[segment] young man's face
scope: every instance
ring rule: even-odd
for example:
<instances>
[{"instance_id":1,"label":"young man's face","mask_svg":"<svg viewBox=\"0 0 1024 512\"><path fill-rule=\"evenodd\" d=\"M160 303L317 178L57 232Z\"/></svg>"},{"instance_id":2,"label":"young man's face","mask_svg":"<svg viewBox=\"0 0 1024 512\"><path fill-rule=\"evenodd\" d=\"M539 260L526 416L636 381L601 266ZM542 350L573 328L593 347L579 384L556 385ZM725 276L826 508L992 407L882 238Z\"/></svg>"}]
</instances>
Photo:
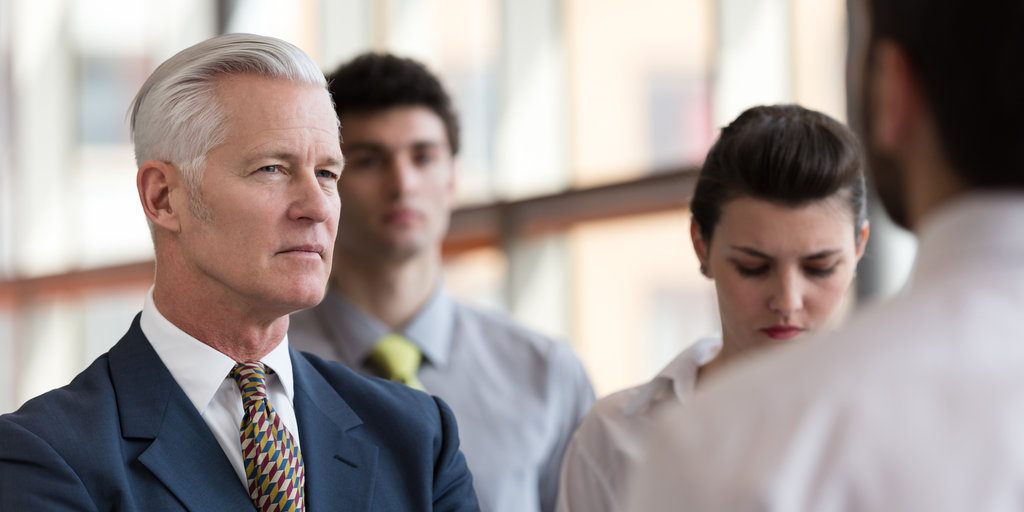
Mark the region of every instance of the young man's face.
<instances>
[{"instance_id":1,"label":"young man's face","mask_svg":"<svg viewBox=\"0 0 1024 512\"><path fill-rule=\"evenodd\" d=\"M400 263L439 247L447 230L454 196L454 178L453 159L444 124L439 116L425 106L402 106L369 113L342 114L342 146L346 161L345 171L339 185L342 203L337 250L345 255L362 259Z\"/></svg>"},{"instance_id":2,"label":"young man's face","mask_svg":"<svg viewBox=\"0 0 1024 512\"><path fill-rule=\"evenodd\" d=\"M865 149L870 177L879 198L890 218L898 225L909 228L904 196L906 187L903 168L888 153L879 149L873 139L877 96L875 60L873 55L872 14L869 0L848 0L848 12L850 21L849 46L847 57L847 75L848 115L851 127L856 131Z\"/></svg>"}]
</instances>

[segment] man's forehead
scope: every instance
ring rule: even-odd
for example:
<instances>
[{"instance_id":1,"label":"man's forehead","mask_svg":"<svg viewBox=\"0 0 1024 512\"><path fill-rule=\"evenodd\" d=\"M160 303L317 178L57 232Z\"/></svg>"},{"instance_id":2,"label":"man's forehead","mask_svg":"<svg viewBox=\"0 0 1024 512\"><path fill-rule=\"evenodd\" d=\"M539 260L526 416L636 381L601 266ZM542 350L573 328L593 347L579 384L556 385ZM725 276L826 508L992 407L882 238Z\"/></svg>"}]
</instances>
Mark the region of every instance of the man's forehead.
<instances>
[{"instance_id":1,"label":"man's forehead","mask_svg":"<svg viewBox=\"0 0 1024 512\"><path fill-rule=\"evenodd\" d=\"M444 147L448 145L447 134L443 121L436 113L424 106L401 106L378 111L366 112L341 113L342 129L342 146L346 151L357 150L396 151L404 149L427 148L437 146Z\"/></svg>"}]
</instances>

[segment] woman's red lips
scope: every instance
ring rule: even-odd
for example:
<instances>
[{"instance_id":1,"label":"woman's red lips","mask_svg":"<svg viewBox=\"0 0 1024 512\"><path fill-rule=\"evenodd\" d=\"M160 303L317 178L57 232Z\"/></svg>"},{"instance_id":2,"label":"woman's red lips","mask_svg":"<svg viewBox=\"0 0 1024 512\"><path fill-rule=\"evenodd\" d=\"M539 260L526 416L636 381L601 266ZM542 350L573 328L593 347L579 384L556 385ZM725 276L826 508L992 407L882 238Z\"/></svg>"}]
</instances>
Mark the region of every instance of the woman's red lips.
<instances>
[{"instance_id":1,"label":"woman's red lips","mask_svg":"<svg viewBox=\"0 0 1024 512\"><path fill-rule=\"evenodd\" d=\"M761 331L772 339L783 340L791 339L802 333L805 329L795 326L777 325L761 329Z\"/></svg>"}]
</instances>

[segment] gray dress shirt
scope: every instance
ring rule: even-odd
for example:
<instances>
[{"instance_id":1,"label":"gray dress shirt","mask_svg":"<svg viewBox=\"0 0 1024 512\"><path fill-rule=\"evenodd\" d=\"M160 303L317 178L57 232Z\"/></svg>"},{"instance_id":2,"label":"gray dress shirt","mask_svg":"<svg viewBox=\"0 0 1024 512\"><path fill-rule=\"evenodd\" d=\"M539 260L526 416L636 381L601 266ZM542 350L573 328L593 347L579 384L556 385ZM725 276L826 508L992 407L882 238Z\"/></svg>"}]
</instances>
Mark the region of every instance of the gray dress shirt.
<instances>
[{"instance_id":1,"label":"gray dress shirt","mask_svg":"<svg viewBox=\"0 0 1024 512\"><path fill-rule=\"evenodd\" d=\"M523 328L502 315L481 311L453 301L440 286L421 311L399 332L419 347L424 357L418 376L428 391L446 401L457 417L463 452L473 476L481 508L490 512L554 511L559 482L561 460L575 427L594 401L594 393L584 369L569 346ZM364 373L373 373L363 364L378 339L389 332L388 328L332 290L318 307L292 314L288 337L293 347L345 364Z\"/></svg>"}]
</instances>

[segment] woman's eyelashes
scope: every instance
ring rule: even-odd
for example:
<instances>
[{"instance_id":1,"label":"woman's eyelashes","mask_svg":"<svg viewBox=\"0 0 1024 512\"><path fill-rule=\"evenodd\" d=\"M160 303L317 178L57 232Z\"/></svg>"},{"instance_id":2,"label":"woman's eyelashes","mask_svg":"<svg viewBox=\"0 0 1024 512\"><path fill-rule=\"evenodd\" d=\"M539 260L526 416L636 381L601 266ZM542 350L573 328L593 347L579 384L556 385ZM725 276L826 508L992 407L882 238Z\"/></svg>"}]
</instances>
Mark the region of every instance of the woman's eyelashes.
<instances>
[{"instance_id":1,"label":"woman's eyelashes","mask_svg":"<svg viewBox=\"0 0 1024 512\"><path fill-rule=\"evenodd\" d=\"M738 273L742 276L747 277L759 277L767 275L772 269L773 263L753 264L747 264L735 262L733 264ZM814 278L822 278L831 276L836 270L838 263L834 263L829 265L820 265L814 264L801 266L802 271L808 276Z\"/></svg>"},{"instance_id":2,"label":"woman's eyelashes","mask_svg":"<svg viewBox=\"0 0 1024 512\"><path fill-rule=\"evenodd\" d=\"M770 268L770 264L752 265L746 265L738 263L734 263L735 267L740 275L747 277L755 277L765 275Z\"/></svg>"},{"instance_id":3,"label":"woman's eyelashes","mask_svg":"<svg viewBox=\"0 0 1024 512\"><path fill-rule=\"evenodd\" d=\"M824 267L820 266L805 266L804 270L809 276L822 278L831 276L836 270L837 264L835 264L828 266Z\"/></svg>"}]
</instances>

